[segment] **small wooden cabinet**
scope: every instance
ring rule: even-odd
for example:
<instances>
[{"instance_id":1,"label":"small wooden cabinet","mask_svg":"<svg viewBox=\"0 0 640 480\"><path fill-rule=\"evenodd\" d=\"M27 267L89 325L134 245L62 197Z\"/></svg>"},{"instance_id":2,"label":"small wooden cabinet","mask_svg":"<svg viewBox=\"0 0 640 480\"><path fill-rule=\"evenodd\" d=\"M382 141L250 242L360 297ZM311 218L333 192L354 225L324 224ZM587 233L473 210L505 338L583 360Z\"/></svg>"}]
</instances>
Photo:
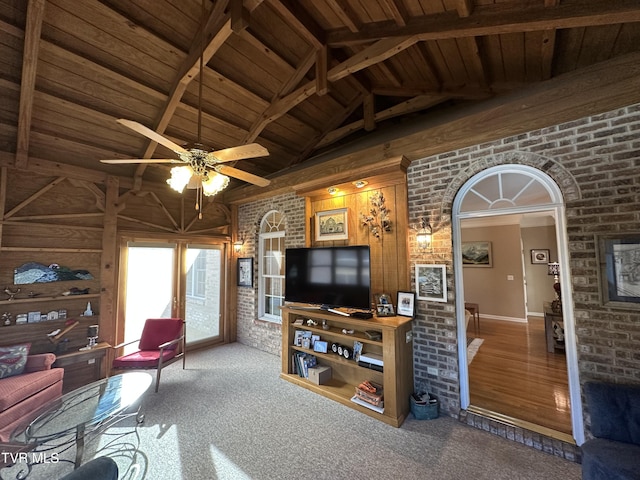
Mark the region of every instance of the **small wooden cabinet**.
<instances>
[{"instance_id":1,"label":"small wooden cabinet","mask_svg":"<svg viewBox=\"0 0 640 480\"><path fill-rule=\"evenodd\" d=\"M90 350L77 350L62 354L57 356L53 367L57 367L64 368L65 371L63 379L63 394L105 377L103 365L103 360L111 346L106 341L98 344Z\"/></svg>"},{"instance_id":2,"label":"small wooden cabinet","mask_svg":"<svg viewBox=\"0 0 640 480\"><path fill-rule=\"evenodd\" d=\"M563 314L554 312L551 307L551 303L544 303L544 310L545 330L547 350L550 353L555 353L556 349L564 351L565 345L563 341L561 343L556 337L554 331L554 324L559 324L563 326Z\"/></svg>"},{"instance_id":3,"label":"small wooden cabinet","mask_svg":"<svg viewBox=\"0 0 640 480\"><path fill-rule=\"evenodd\" d=\"M290 307L282 307L282 363L281 378L303 387L396 427L400 426L407 416L410 409L410 396L413 390L413 346L411 328L412 318L397 316L363 320L322 311L297 309ZM295 330L308 330L330 344L337 343L351 348L356 340L363 344L363 352L382 354L384 366L383 372L360 366L353 360L348 360L329 350L327 354L294 345ZM315 355L319 365L331 367L332 377L327 383L318 385L294 373L293 360L296 352L305 352ZM356 386L366 380L384 385L384 412L380 413L355 403L351 399L354 395ZM379 340L369 339L364 332L369 330L380 332L383 337ZM315 321L317 325L307 325L308 318ZM294 325L297 319L303 319L303 325ZM322 329L323 320L328 324L328 330ZM353 334L344 333L353 330Z\"/></svg>"}]
</instances>

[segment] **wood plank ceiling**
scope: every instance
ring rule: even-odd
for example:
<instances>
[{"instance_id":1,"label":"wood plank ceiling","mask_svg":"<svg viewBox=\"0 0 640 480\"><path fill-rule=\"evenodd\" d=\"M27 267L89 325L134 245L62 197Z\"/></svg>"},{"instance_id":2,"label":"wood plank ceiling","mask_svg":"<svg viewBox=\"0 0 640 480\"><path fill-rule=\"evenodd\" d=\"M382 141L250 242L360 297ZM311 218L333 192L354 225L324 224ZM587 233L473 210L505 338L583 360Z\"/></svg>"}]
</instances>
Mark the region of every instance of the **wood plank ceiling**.
<instances>
[{"instance_id":1,"label":"wood plank ceiling","mask_svg":"<svg viewBox=\"0 0 640 480\"><path fill-rule=\"evenodd\" d=\"M95 170L140 181L162 182L167 177L166 166L100 164L102 158L173 158L176 154L115 122L116 118L132 118L180 144L197 141L198 108L201 97L203 143L218 149L256 141L269 149L270 157L237 161L236 168L267 177L359 137L420 116L438 115L448 109L494 97L640 49L640 2L634 0L215 0L160 0L0 0L0 163L28 169L46 165L70 165L76 171ZM200 54L206 59L201 88L198 75Z\"/></svg>"}]
</instances>

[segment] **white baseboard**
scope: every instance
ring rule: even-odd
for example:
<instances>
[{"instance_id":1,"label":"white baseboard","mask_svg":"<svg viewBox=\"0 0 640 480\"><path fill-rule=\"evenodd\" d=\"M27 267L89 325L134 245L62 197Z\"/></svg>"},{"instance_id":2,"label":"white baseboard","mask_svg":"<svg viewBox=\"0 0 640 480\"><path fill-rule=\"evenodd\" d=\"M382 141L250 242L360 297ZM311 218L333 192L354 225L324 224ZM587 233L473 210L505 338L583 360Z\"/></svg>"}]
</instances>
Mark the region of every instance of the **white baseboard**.
<instances>
[{"instance_id":1,"label":"white baseboard","mask_svg":"<svg viewBox=\"0 0 640 480\"><path fill-rule=\"evenodd\" d=\"M481 319L489 319L496 320L513 322L520 323L527 323L528 321L526 318L510 317L501 316L484 314L485 313L481 314Z\"/></svg>"}]
</instances>

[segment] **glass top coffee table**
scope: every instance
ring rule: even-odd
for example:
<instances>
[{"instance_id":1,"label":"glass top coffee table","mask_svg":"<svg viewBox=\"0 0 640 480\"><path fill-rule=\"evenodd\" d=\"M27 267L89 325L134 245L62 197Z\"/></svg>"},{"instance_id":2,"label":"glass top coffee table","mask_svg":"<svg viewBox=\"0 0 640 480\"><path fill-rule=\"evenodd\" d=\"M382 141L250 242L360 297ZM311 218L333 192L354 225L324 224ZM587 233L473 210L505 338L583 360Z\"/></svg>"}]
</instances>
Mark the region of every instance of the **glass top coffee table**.
<instances>
[{"instance_id":1,"label":"glass top coffee table","mask_svg":"<svg viewBox=\"0 0 640 480\"><path fill-rule=\"evenodd\" d=\"M128 372L123 374L103 379L72 391L50 402L38 410L14 430L11 440L12 444L22 444L29 452L30 458L47 458L42 452L62 452L76 445L74 469L81 465L85 442L89 437L101 434L108 428L127 418L136 416L136 426L142 422L144 418L140 411L140 401L152 382L152 376L144 372ZM35 462L28 462L28 470L22 478L26 478ZM39 456L33 452L40 452Z\"/></svg>"}]
</instances>

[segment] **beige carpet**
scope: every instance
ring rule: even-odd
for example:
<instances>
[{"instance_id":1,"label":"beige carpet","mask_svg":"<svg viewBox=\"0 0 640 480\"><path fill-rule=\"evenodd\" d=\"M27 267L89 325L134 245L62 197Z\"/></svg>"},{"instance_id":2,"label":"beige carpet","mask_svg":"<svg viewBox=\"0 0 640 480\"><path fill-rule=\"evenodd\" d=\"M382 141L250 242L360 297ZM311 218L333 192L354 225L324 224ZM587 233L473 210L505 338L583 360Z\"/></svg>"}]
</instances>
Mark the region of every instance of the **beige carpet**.
<instances>
[{"instance_id":1,"label":"beige carpet","mask_svg":"<svg viewBox=\"0 0 640 480\"><path fill-rule=\"evenodd\" d=\"M113 438L111 447L105 446L111 439L104 434L100 440L101 455L108 454L121 466L120 480L352 480L362 478L416 480L535 480L548 479L579 480L581 466L468 426L446 416L431 420L416 420L411 413L400 429L393 427L279 378L280 358L240 344L232 344L189 354L185 371L176 363L163 370L159 393L149 391L144 402L146 421L138 430L139 437L129 434L122 438ZM28 480L54 480L60 478L59 472L71 470L71 465L49 464L35 467ZM131 424L110 429L110 434L131 432ZM95 455L95 442L90 442L85 452L85 459ZM8 474L2 479L17 478Z\"/></svg>"}]
</instances>

